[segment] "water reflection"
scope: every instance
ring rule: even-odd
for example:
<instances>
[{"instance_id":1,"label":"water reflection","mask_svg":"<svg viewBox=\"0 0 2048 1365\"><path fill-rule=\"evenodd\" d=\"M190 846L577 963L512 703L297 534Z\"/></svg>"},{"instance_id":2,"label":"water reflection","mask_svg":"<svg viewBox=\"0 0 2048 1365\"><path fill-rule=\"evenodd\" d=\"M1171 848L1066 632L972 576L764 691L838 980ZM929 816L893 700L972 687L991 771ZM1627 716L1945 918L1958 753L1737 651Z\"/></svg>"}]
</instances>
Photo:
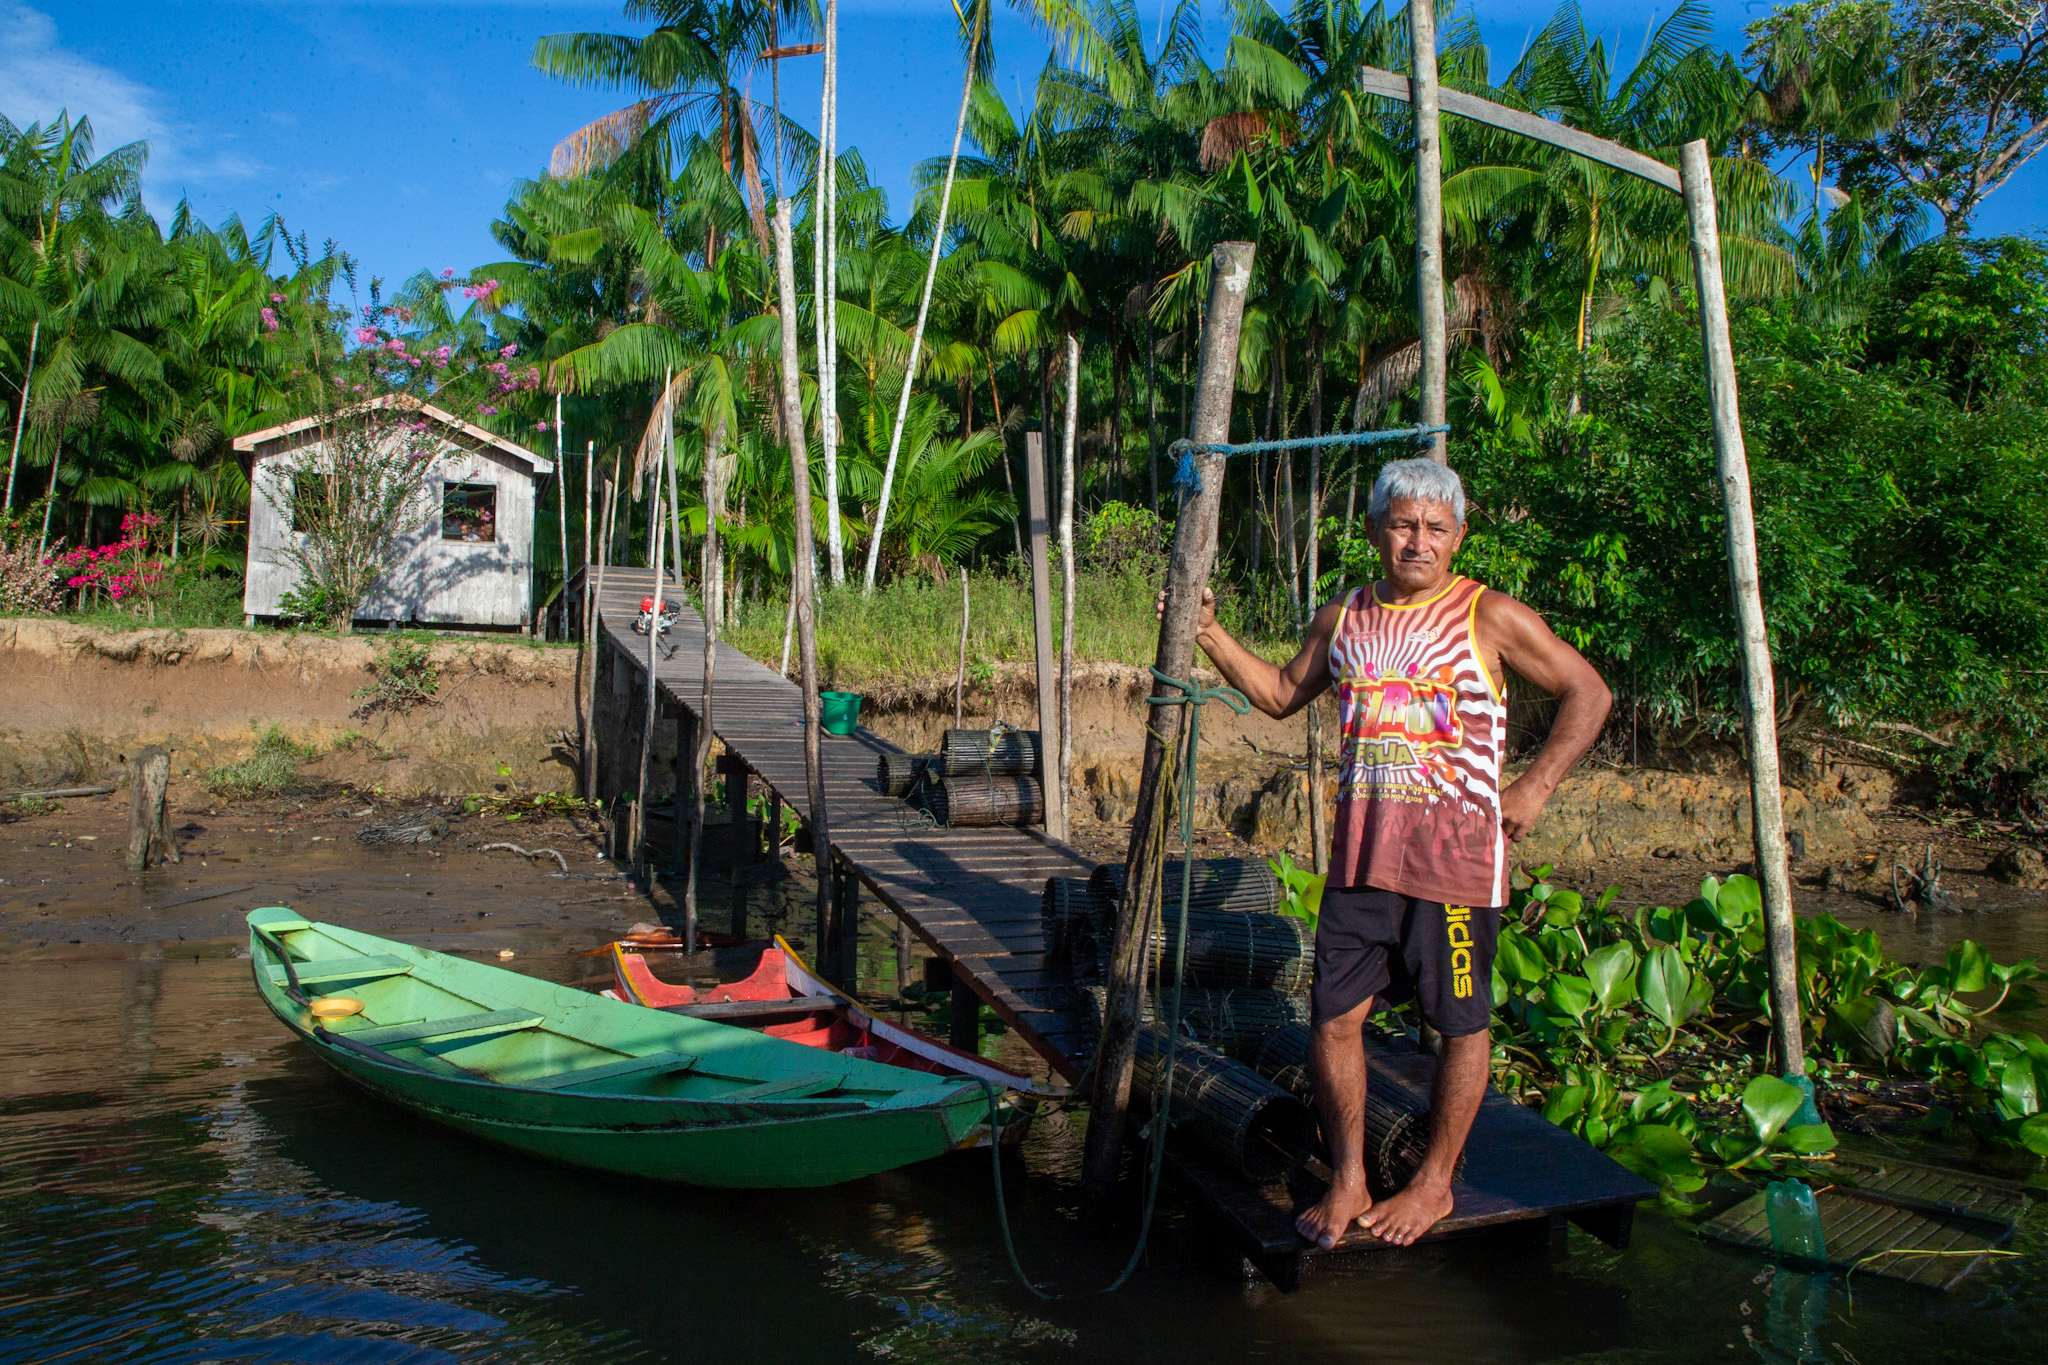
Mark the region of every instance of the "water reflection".
<instances>
[{"instance_id":1,"label":"water reflection","mask_svg":"<svg viewBox=\"0 0 2048 1365\"><path fill-rule=\"evenodd\" d=\"M986 1154L966 1154L830 1190L750 1193L675 1189L574 1172L494 1150L367 1100L290 1042L257 1002L238 963L0 967L0 1361L608 1362L633 1360L1000 1361L1526 1361L1573 1359L1925 1361L2048 1356L2048 1291L2037 1219L2021 1233L2026 1259L2000 1262L1947 1297L1879 1282L1760 1277L1761 1263L1646 1210L1634 1249L1615 1254L1581 1237L1561 1263L1512 1246L1437 1248L1314 1278L1292 1297L1245 1284L1233 1258L1187 1208L1169 1202L1141 1274L1121 1295L1042 1304L1015 1284L994 1226ZM1007 1170L1021 1251L1034 1275L1068 1290L1107 1283L1120 1264L1131 1228L1102 1239L1081 1236L1068 1216L1079 1132L1053 1124Z\"/></svg>"}]
</instances>

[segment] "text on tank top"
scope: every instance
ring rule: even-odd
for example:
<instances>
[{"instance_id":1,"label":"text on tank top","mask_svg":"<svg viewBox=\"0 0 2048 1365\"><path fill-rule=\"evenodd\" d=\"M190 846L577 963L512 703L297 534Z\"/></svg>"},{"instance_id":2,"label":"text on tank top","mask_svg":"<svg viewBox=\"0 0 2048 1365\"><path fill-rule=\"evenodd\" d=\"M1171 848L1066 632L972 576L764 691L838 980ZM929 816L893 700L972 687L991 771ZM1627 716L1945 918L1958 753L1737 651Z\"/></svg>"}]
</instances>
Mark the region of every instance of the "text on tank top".
<instances>
[{"instance_id":1,"label":"text on tank top","mask_svg":"<svg viewBox=\"0 0 2048 1365\"><path fill-rule=\"evenodd\" d=\"M1505 698L1475 646L1475 620L1482 584L1456 575L1442 591L1425 602L1397 606L1380 601L1375 587L1357 589L1347 598L1331 639L1329 658L1340 715L1340 771L1329 886L1377 889L1458 906L1498 906L1508 902L1507 845L1500 825L1499 774L1506 715Z\"/></svg>"}]
</instances>

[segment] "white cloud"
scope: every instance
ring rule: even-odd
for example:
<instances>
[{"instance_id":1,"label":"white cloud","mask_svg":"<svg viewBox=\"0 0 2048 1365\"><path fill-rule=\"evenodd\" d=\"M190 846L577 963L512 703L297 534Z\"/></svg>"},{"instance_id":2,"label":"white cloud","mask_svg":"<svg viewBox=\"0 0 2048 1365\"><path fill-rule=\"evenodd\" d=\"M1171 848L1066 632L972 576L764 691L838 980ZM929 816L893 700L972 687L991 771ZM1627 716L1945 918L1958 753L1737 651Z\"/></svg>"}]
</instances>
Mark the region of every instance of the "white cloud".
<instances>
[{"instance_id":1,"label":"white cloud","mask_svg":"<svg viewBox=\"0 0 2048 1365\"><path fill-rule=\"evenodd\" d=\"M202 137L197 129L170 119L156 89L64 48L52 17L26 5L0 0L0 111L18 126L51 122L61 113L89 118L100 154L139 139L149 143L150 157L145 176L145 200L160 217L174 205L163 193L175 195L208 182L249 179L265 170L263 163L222 148L220 136ZM187 153L187 147L210 148L198 157Z\"/></svg>"}]
</instances>

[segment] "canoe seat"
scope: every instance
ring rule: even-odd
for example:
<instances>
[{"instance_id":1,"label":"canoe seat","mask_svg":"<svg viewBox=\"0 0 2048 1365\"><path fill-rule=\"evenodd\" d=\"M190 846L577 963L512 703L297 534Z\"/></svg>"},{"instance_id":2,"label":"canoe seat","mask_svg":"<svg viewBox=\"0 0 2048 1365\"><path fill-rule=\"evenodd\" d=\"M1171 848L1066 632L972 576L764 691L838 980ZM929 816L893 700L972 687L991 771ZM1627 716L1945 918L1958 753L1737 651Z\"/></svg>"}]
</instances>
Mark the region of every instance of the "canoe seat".
<instances>
[{"instance_id":1,"label":"canoe seat","mask_svg":"<svg viewBox=\"0 0 2048 1365\"><path fill-rule=\"evenodd\" d=\"M312 928L312 924L287 907L266 907L250 912L246 920L252 927L261 928L273 934L287 933Z\"/></svg>"},{"instance_id":2,"label":"canoe seat","mask_svg":"<svg viewBox=\"0 0 2048 1365\"><path fill-rule=\"evenodd\" d=\"M750 1102L766 1099L791 1100L822 1094L840 1088L846 1079L845 1073L810 1073L759 1084L715 1097L721 1102Z\"/></svg>"},{"instance_id":3,"label":"canoe seat","mask_svg":"<svg viewBox=\"0 0 2048 1365\"><path fill-rule=\"evenodd\" d=\"M890 1110L916 1108L948 1101L958 1096L965 1087L956 1081L942 1084L923 1086L898 1092L874 1106L880 1110Z\"/></svg>"},{"instance_id":4,"label":"canoe seat","mask_svg":"<svg viewBox=\"0 0 2048 1365\"><path fill-rule=\"evenodd\" d=\"M391 955L362 955L364 956L310 960L293 964L299 983L303 985L345 980L371 979L410 974L416 965ZM273 964L267 967L272 983L283 984L287 979L283 967Z\"/></svg>"},{"instance_id":5,"label":"canoe seat","mask_svg":"<svg viewBox=\"0 0 2048 1365\"><path fill-rule=\"evenodd\" d=\"M442 1040L469 1035L485 1035L525 1029L544 1023L544 1017L529 1010L510 1009L353 1031L347 1034L351 1041L368 1046L385 1047Z\"/></svg>"},{"instance_id":6,"label":"canoe seat","mask_svg":"<svg viewBox=\"0 0 2048 1365\"><path fill-rule=\"evenodd\" d=\"M644 1056L625 1058L616 1062L592 1066L516 1083L522 1087L547 1090L564 1090L602 1082L608 1082L647 1075L656 1075L688 1070L699 1060L695 1056L664 1051Z\"/></svg>"}]
</instances>

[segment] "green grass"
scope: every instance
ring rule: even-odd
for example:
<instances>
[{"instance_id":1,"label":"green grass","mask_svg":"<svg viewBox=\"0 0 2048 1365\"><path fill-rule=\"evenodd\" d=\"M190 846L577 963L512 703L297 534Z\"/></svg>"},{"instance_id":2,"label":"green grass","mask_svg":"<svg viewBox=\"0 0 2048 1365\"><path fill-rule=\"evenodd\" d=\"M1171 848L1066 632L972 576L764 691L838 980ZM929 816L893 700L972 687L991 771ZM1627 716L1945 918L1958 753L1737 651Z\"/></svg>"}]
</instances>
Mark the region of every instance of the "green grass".
<instances>
[{"instance_id":1,"label":"green grass","mask_svg":"<svg viewBox=\"0 0 2048 1365\"><path fill-rule=\"evenodd\" d=\"M961 606L958 580L942 587L925 578L907 576L864 596L856 586L822 592L818 612L819 669L827 686L869 683L883 678L951 677L958 659ZM1157 643L1156 582L1145 575L1082 573L1076 579L1075 658L1145 667L1153 662ZM968 652L969 668L1033 659L1034 645L1029 580L993 573L972 578ZM780 597L749 605L724 637L735 647L773 667L780 657L788 600ZM1291 641L1256 639L1246 642L1268 658L1288 658L1295 648ZM1056 575L1052 588L1054 645L1059 639L1060 591Z\"/></svg>"},{"instance_id":2,"label":"green grass","mask_svg":"<svg viewBox=\"0 0 2048 1365\"><path fill-rule=\"evenodd\" d=\"M232 800L246 800L279 795L295 787L299 779L298 765L301 760L312 756L312 750L293 741L274 723L261 730L251 757L240 763L213 768L206 775L206 787L218 796Z\"/></svg>"},{"instance_id":3,"label":"green grass","mask_svg":"<svg viewBox=\"0 0 2048 1365\"><path fill-rule=\"evenodd\" d=\"M149 612L138 613L114 602L62 613L59 619L114 631L156 628L185 629L215 627L240 628L243 624L243 581L240 574L183 572L162 585L155 598L153 619Z\"/></svg>"}]
</instances>

